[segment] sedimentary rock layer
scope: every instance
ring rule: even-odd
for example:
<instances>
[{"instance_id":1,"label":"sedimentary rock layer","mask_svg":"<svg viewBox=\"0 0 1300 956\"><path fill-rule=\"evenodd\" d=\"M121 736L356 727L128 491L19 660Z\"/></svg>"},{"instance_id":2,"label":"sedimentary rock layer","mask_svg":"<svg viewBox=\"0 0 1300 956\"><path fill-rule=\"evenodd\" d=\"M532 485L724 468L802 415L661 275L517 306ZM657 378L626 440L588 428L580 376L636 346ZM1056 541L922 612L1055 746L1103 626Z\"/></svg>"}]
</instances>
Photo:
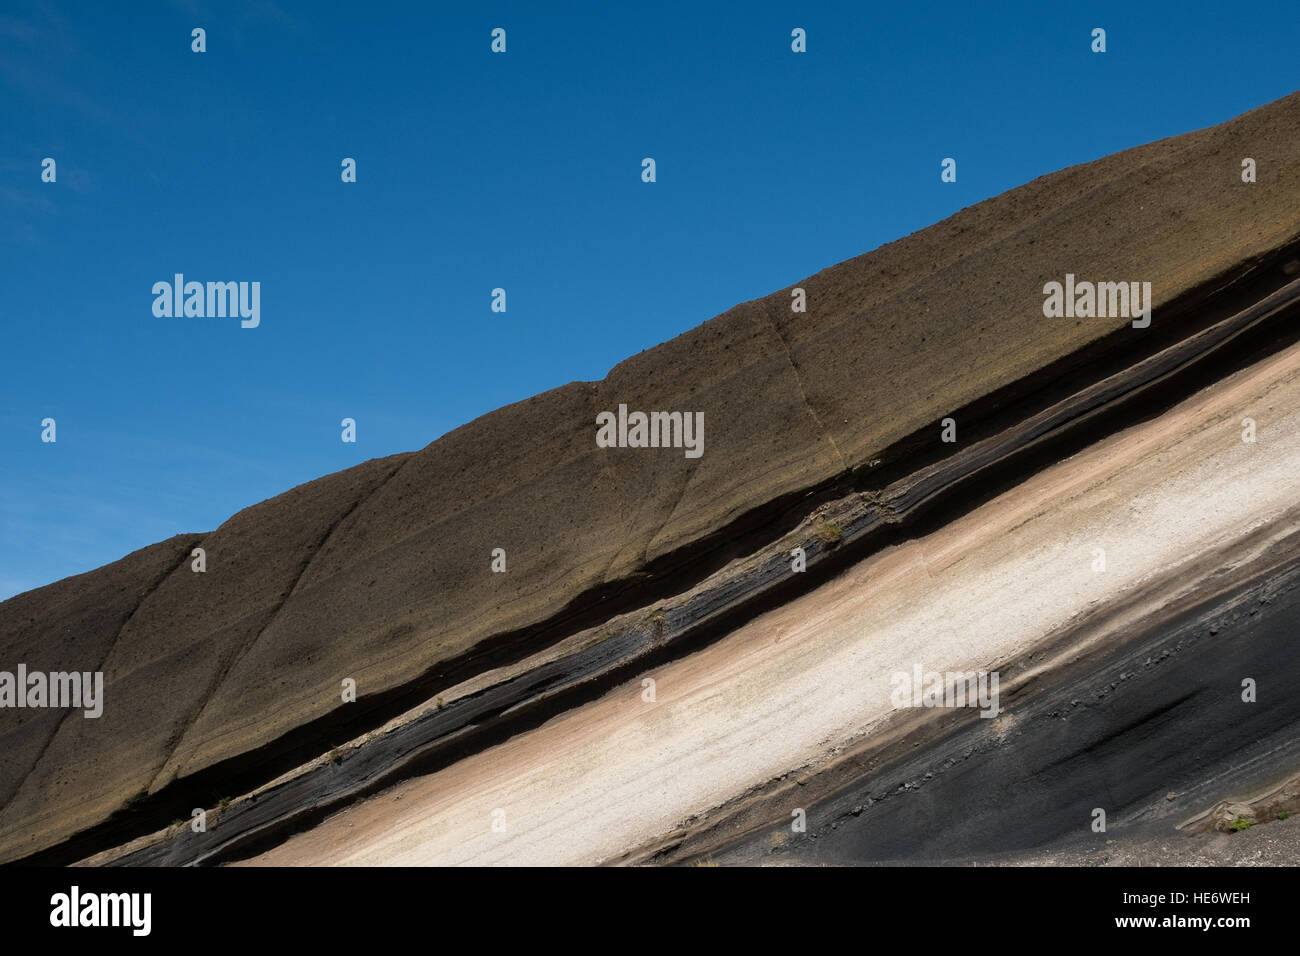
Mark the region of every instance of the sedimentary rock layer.
<instances>
[{"instance_id":1,"label":"sedimentary rock layer","mask_svg":"<svg viewBox=\"0 0 1300 956\"><path fill-rule=\"evenodd\" d=\"M1118 402L1168 401L1166 374L1213 376L1198 361L1236 364L1286 344L1274 311L1241 316L1289 280L1300 207L1300 96L1291 96L1225 124L1055 173L804 281L809 311L792 313L789 287L739 307L618 366L601 382L571 384L479 418L416 453L377 460L310 483L240 513L214 532L162 543L103 569L0 603L2 661L104 671L109 704L100 720L25 719L0 711L0 739L21 741L0 766L0 861L83 856L153 831L197 805L245 793L457 686L468 703L410 742L414 754L445 738L434 765L476 752L493 740L472 733L487 726L501 738L525 728L496 718L532 710L532 723L581 702L559 694L600 674L579 693L595 697L653 651L671 624L652 607L703 586L717 614L712 637L738 623L736 605L752 599L753 577L718 575L735 559L773 574L775 545L802 528L824 538L826 554L960 489L986 494L1043 466L1067 438ZM1042 287L1066 275L1151 282L1156 306L1151 329L1133 329L1127 318L1045 319ZM594 418L619 406L705 413L706 454L596 448ZM576 666L560 652L579 653L586 632L616 641ZM841 508L849 534L843 543L810 508ZM270 814L246 834L331 799L328 786L290 813ZM388 770L334 787L335 797L378 785ZM962 441L940 444L937 420L954 414ZM1261 181L1247 186L1238 179L1243 154L1258 160ZM208 572L194 575L184 559L195 544L207 551ZM489 572L490 551L500 546L510 557L508 574ZM358 702L340 702L343 677L357 680ZM634 629L618 615L647 615L652 626ZM836 706L828 704L819 733L836 726ZM877 533L861 554L889 543Z\"/></svg>"},{"instance_id":2,"label":"sedimentary rock layer","mask_svg":"<svg viewBox=\"0 0 1300 956\"><path fill-rule=\"evenodd\" d=\"M321 818L325 812L415 774L430 772L589 700L631 677L705 646L769 608L776 607L886 546L941 526L1034 472L1042 461L1088 446L1097 435L1121 430L1137 418L1153 416L1229 373L1233 362L1246 363L1262 349L1281 348L1300 334L1300 280L1117 373L1053 402L1045 397L1043 409L988 437L968 442L960 453L875 489L847 492L816 507L796 528L751 556L733 561L683 594L577 634L546 653L448 690L434 708L424 708L345 748L336 762L318 763L227 809L219 835L172 834L124 857L125 861L151 863L212 861L249 853ZM798 547L807 552L807 572L791 575L791 550ZM1202 306L1210 314L1217 297ZM924 581L915 596L924 598Z\"/></svg>"},{"instance_id":3,"label":"sedimentary rock layer","mask_svg":"<svg viewBox=\"0 0 1300 956\"><path fill-rule=\"evenodd\" d=\"M1154 418L1101 442L931 534L886 549L815 590L760 616L698 653L646 672L656 680L657 701L643 702L639 676L539 728L365 801L263 855L266 863L581 863L699 859L751 862L772 852L825 861L960 859L1028 847L1090 829L1092 809L1102 807L1121 828L1167 793L1202 787L1221 768L1273 773L1294 754L1295 703L1285 691L1296 674L1286 643L1294 621L1300 551L1300 347L1292 347ZM989 721L970 710L894 709L890 677L919 663L937 671L998 670L1003 676L1002 715ZM807 811L808 835L790 835L790 813ZM1241 417L1257 418L1258 442L1241 441ZM1261 687L1255 704L1240 698L1247 676ZM503 808L511 829L502 835L487 824ZM1095 570L1095 547L1106 549L1106 570Z\"/></svg>"}]
</instances>

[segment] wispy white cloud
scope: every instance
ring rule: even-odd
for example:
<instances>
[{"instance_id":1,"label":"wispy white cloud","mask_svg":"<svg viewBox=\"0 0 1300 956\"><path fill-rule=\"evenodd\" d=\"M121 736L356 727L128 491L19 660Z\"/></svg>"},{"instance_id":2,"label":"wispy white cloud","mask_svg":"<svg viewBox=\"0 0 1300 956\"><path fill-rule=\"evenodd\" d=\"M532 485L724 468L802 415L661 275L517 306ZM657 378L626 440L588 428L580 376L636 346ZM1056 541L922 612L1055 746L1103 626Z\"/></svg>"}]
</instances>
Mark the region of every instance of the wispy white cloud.
<instances>
[{"instance_id":1,"label":"wispy white cloud","mask_svg":"<svg viewBox=\"0 0 1300 956\"><path fill-rule=\"evenodd\" d=\"M56 209L55 205L51 200L36 189L25 189L8 186L0 186L0 204L9 208L21 210L36 210L41 212L54 213ZM32 178L35 182L39 174L38 168L33 166Z\"/></svg>"}]
</instances>

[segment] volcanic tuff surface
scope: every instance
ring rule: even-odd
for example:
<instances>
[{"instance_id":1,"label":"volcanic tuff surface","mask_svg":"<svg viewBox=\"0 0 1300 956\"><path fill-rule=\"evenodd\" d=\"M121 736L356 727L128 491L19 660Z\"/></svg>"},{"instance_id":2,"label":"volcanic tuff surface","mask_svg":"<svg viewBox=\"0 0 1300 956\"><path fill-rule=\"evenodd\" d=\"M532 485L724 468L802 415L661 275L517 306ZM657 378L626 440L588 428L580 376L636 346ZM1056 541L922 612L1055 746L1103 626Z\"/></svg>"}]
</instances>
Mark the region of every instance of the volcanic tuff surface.
<instances>
[{"instance_id":1,"label":"volcanic tuff surface","mask_svg":"<svg viewBox=\"0 0 1300 956\"><path fill-rule=\"evenodd\" d=\"M860 560L911 562L913 583L897 594L900 609L954 583L928 543L909 557L879 530L935 491L921 479L951 464L938 490L1006 461L1004 480L1026 481L1055 454L1019 454L1040 439L1013 429L1047 408L1287 286L1300 228L1300 93L1219 125L1050 174L912 235L734 309L617 366L599 383L572 383L481 417L416 452L366 462L245 509L211 533L180 536L0 604L0 669L103 670L107 703L102 718L89 721L54 710L0 710L0 861L85 856L152 833L196 807L270 786L282 774L323 780L307 763L349 740L375 756L374 769L343 784L303 783L278 811L246 817L248 839L312 806L365 796L394 783L382 769L437 744L423 812L479 812L465 794L483 780L525 771L485 752L512 737L526 755L534 726L564 711L577 727L606 729L633 715L597 717L608 693L652 666L744 627L749 619L795 598L781 588L845 587L847 555L862 527ZM803 700L807 747L765 752L756 740L743 768L684 777L678 802L658 802L661 830L812 759L816 740L849 738L871 715L818 699L814 686ZM1044 319L1042 286L1071 272L1082 279L1151 282L1155 309L1151 330L1132 329L1127 318ZM618 408L703 411L705 454L595 447L595 415ZM678 716L711 724L717 748L738 746L727 732L755 716L743 655L720 661L724 694ZM779 674L816 662L833 673L848 665L834 650L849 617L780 633L806 647ZM804 542L839 578L793 584L780 571L790 546ZM655 833L609 824L620 845L570 845L571 858L592 861L647 842ZM1212 352L1226 374L1289 344L1257 330L1246 353ZM1029 629L1020 644L978 645L976 656L1019 653L1048 634ZM1080 613L1085 598L1062 591L1037 617ZM1085 444L1099 438L1083 406L1063 412ZM1109 427L1112 431L1175 407L1173 394ZM961 441L940 444L938 420L956 414ZM682 732L683 761L708 756L691 732ZM704 652L673 665L700 675L710 659ZM808 312L790 312L792 286L806 289ZM1244 156L1258 161L1259 182L1240 182ZM358 702L341 703L340 680L356 679ZM488 571L496 547L508 552L508 573ZM189 570L192 548L206 550L207 573ZM548 861L544 844L506 858ZM1270 467L1295 469L1277 441ZM507 721L513 707L534 715L531 727ZM1176 561L1176 550L1155 551L1152 569ZM937 517L906 535L943 534ZM356 855L383 862L385 853L361 847ZM646 747L659 738L642 726L636 733ZM815 507L842 515L830 527ZM390 719L405 729L375 734ZM1241 516L1268 524L1274 512ZM427 845L420 860L444 859ZM613 755L590 765L604 774Z\"/></svg>"}]
</instances>

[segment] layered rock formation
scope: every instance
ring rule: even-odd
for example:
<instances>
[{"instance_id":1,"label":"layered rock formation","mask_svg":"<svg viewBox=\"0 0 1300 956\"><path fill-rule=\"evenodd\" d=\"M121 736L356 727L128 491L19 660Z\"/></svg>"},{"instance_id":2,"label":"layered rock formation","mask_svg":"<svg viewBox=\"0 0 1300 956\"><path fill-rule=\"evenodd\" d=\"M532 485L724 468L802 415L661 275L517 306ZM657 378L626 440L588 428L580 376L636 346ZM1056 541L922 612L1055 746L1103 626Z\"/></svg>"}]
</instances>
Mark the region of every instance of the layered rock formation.
<instances>
[{"instance_id":1,"label":"layered rock formation","mask_svg":"<svg viewBox=\"0 0 1300 956\"><path fill-rule=\"evenodd\" d=\"M791 287L738 307L619 365L600 383L573 383L484 416L414 453L368 462L245 509L213 532L163 541L102 569L0 603L0 668L103 670L106 705L96 721L53 711L0 710L0 861L215 862L279 846L289 860L584 862L676 858L725 851L715 821L729 820L729 840L789 817L778 780L811 762L839 761L848 746L886 747L878 696L833 684L846 667L885 668L892 620L920 606L931 622L908 646L912 658L969 654L989 665L1023 667L1022 654L1075 645L1060 630L1095 604L1114 609L1177 563L1177 546L1145 552L1140 576L1095 593L1065 588L1057 565L1034 602L984 573L957 574L940 540L977 514L1004 537L960 539L1021 551L1002 560L1021 577L1053 566L1024 560L1076 531L1056 501L1091 492L1089 509L1124 511L1095 469L1063 459L1158 414L1196 432L1269 394L1274 421L1292 412L1287 365L1214 411L1181 405L1260 362L1291 355L1300 238L1300 94L1222 124L1049 175L801 282L808 312L791 311ZM1253 537L1205 524L1216 514L1279 531L1287 485L1273 487L1266 510L1227 510L1234 495L1264 495L1237 457L1220 466L1233 477L1178 544L1209 556L1197 571L1211 575ZM1151 282L1155 313L1150 328L1134 328L1127 317L1045 318L1043 285L1065 278ZM596 447L596 416L619 408L704 412L706 452ZM378 837L343 850L332 820L319 827L319 852L285 837L390 786L412 787L402 849ZM495 785L515 794L538 780L513 843L492 830L445 845L420 826L481 819ZM604 808L589 840L560 836L565 786L580 769L625 787L589 792ZM1229 453L1216 440L1145 480L1193 500L1195 463ZM884 756L830 774L814 808L835 823L840 789L887 764ZM1125 469L1190 447L1152 423L1149 438L1129 438ZM994 636L950 609L990 599L1015 617ZM1295 463L1285 432L1261 424L1259 448L1280 479ZM849 583L892 611L861 619L823 592ZM166 831L167 823L234 797L207 833ZM652 715L638 708L640 681L664 666L676 671ZM1088 535L1159 537L1161 524L1096 521ZM1037 515L1015 511L1008 488L1046 488ZM1172 578L1151 595L1156 617L1185 597ZM826 858L872 858L876 831ZM646 766L681 780L647 799ZM376 828L393 824L375 801L357 806ZM1257 160L1258 183L1241 183L1242 157ZM792 548L808 553L808 572L791 572ZM942 442L940 419L954 418L958 441ZM192 548L205 549L207 572L190 571ZM494 548L507 552L507 572L490 571ZM356 680L358 700L342 701L343 679ZM784 658L759 649L785 640ZM1002 738L980 722L969 733ZM878 574L898 584L877 594Z\"/></svg>"}]
</instances>

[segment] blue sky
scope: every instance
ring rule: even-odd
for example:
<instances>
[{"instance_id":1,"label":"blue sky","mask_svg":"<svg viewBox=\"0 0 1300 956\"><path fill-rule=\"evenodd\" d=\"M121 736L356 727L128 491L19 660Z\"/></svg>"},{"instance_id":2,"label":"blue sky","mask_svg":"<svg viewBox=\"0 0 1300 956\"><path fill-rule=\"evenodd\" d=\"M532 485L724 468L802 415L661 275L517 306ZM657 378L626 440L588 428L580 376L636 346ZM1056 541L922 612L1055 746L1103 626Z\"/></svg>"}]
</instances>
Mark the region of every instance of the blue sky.
<instances>
[{"instance_id":1,"label":"blue sky","mask_svg":"<svg viewBox=\"0 0 1300 956\"><path fill-rule=\"evenodd\" d=\"M1214 124L1295 91L1300 12L1287 3L573 3L354 4L257 0L124 4L5 1L0 26L0 598L96 567L176 532L211 530L240 508L365 459L416 449L485 412L569 381L601 379L612 365L716 315L1046 173L1148 141ZM151 286L179 272L194 280L261 282L261 326L242 330L237 319L155 318ZM940 183L940 160L957 158L958 182ZM490 53L492 28L507 29L507 53ZM358 442L339 441L343 417L358 421ZM790 52L792 28L807 30L807 54ZM1107 29L1107 53L1089 51L1094 26ZM340 182L342 158L357 159L357 183ZM57 419L57 443L40 442L42 418ZM191 28L207 30L207 53L191 53ZM507 313L490 311L492 288L507 289ZM57 159L57 183L41 183L41 160ZM641 183L641 159L656 159L657 183Z\"/></svg>"}]
</instances>

